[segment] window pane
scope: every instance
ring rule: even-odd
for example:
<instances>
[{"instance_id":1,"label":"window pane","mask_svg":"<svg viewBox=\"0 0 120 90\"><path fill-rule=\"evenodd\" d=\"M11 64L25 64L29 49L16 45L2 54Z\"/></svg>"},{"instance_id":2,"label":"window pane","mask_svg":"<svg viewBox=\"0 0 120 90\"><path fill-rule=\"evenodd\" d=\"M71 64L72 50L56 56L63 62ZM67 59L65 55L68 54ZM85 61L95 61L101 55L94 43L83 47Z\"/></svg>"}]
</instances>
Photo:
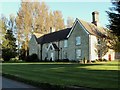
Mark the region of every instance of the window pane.
<instances>
[{"instance_id":1,"label":"window pane","mask_svg":"<svg viewBox=\"0 0 120 90\"><path fill-rule=\"evenodd\" d=\"M68 45L68 44L67 40L64 40L64 47L67 47Z\"/></svg>"},{"instance_id":2,"label":"window pane","mask_svg":"<svg viewBox=\"0 0 120 90\"><path fill-rule=\"evenodd\" d=\"M76 58L78 58L79 59L81 55L81 49L77 49L76 52Z\"/></svg>"},{"instance_id":3,"label":"window pane","mask_svg":"<svg viewBox=\"0 0 120 90\"><path fill-rule=\"evenodd\" d=\"M76 36L76 45L80 45L81 44L80 37L79 35L77 38Z\"/></svg>"}]
</instances>

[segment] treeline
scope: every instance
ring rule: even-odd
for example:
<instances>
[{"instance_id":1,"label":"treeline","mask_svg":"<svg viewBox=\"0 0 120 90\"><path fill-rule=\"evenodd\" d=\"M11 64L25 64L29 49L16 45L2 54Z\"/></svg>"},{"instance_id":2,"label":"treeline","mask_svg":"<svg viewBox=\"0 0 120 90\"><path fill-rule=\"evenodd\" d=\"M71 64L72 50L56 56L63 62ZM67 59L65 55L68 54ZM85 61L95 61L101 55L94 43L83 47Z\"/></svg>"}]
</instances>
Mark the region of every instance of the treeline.
<instances>
[{"instance_id":1,"label":"treeline","mask_svg":"<svg viewBox=\"0 0 120 90\"><path fill-rule=\"evenodd\" d=\"M4 60L10 60L10 58L19 57L20 59L24 59L27 55L28 57L28 43L31 36L31 34L35 33L46 34L50 32L53 27L55 31L56 31L60 30L66 27L64 23L64 18L63 20L62 12L57 10L55 11L51 11L48 6L45 2L35 2L32 0L32 2L21 2L21 4L16 17L14 15L10 15L10 16L11 17L7 18L3 15L1 15L0 22L1 27L0 25L1 34L0 36L2 40L1 39L2 45L2 56ZM69 24L73 23L72 19L68 18L68 24ZM71 26L69 25L68 25L66 26Z\"/></svg>"},{"instance_id":2,"label":"treeline","mask_svg":"<svg viewBox=\"0 0 120 90\"><path fill-rule=\"evenodd\" d=\"M54 28L55 31L62 29L66 27L71 27L73 23L74 19L70 17L68 17L67 21L67 25L64 24L64 20L62 14L62 12L57 10L55 11L51 11L48 6L45 2L34 2L34 0L31 1L33 2L21 2L20 8L19 9L17 13L17 16L11 15L7 18L3 15L1 15L0 22L0 48L2 51L2 57L5 61L9 61L12 58L18 57L18 59L25 59L26 56L28 56L28 43L31 35L34 33L46 34L49 33L51 28ZM116 0L113 0L115 1L111 3L113 4L109 11L107 11L108 16L109 20L109 24L106 26L109 28L107 36L108 42L108 48L110 48L116 51L116 52L120 52L120 1ZM0 54L1 56L1 51Z\"/></svg>"}]
</instances>

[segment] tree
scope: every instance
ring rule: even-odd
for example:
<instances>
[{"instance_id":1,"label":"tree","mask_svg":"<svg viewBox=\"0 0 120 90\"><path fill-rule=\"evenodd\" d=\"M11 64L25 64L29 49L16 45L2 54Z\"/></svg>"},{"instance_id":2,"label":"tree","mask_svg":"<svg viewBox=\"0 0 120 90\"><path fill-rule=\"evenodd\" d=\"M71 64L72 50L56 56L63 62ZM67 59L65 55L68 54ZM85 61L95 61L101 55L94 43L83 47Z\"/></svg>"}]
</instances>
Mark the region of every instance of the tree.
<instances>
[{"instance_id":1,"label":"tree","mask_svg":"<svg viewBox=\"0 0 120 90\"><path fill-rule=\"evenodd\" d=\"M18 45L22 46L22 42L26 42L23 44L25 45L24 49L26 52L26 56L28 56L28 44L31 34L36 33L42 34L46 34L50 32L50 28L53 27L57 29L55 30L59 30L64 28L64 21L62 17L62 13L59 11L55 11L54 13L50 12L49 13L49 9L45 2L39 2L39 0L37 2L34 0L31 1L33 2L23 2L22 0L21 5L21 6L17 14L16 21L17 29Z\"/></svg>"},{"instance_id":2,"label":"tree","mask_svg":"<svg viewBox=\"0 0 120 90\"><path fill-rule=\"evenodd\" d=\"M4 34L5 35L6 34L7 24L6 25L7 21L6 17L2 15L0 19L0 38L1 42L0 40L1 44L3 40L5 40Z\"/></svg>"},{"instance_id":3,"label":"tree","mask_svg":"<svg viewBox=\"0 0 120 90\"><path fill-rule=\"evenodd\" d=\"M98 42L99 43L95 44L95 51L97 54L98 55L98 59L102 59L103 56L108 52L107 39L105 38L101 38L103 37L99 38L101 37L98 38Z\"/></svg>"},{"instance_id":4,"label":"tree","mask_svg":"<svg viewBox=\"0 0 120 90\"><path fill-rule=\"evenodd\" d=\"M108 43L108 47L111 49L115 50L116 52L120 52L120 43L117 36L110 32L110 31L106 32L109 34L107 34L108 36L108 40L107 38Z\"/></svg>"},{"instance_id":5,"label":"tree","mask_svg":"<svg viewBox=\"0 0 120 90\"><path fill-rule=\"evenodd\" d=\"M17 52L16 46L17 48L16 43L16 39L13 34L13 32L15 29L15 20L14 16L10 15L10 19L6 21L8 22L4 23L6 27L3 28L7 31L6 32L4 35L4 38L2 42L2 58L5 60L3 61L8 61L12 58L16 57L17 53L16 50Z\"/></svg>"},{"instance_id":6,"label":"tree","mask_svg":"<svg viewBox=\"0 0 120 90\"><path fill-rule=\"evenodd\" d=\"M2 59L3 57L4 61L8 61L12 58L16 57L17 54L16 49L16 41L15 43L16 40L13 35L12 31L11 30L7 30L7 32L5 36L5 39L2 43Z\"/></svg>"},{"instance_id":7,"label":"tree","mask_svg":"<svg viewBox=\"0 0 120 90\"><path fill-rule=\"evenodd\" d=\"M54 26L56 31L57 31L64 28L65 27L64 22L64 18L63 20L61 11L56 10L56 11L53 12L54 18L54 22L53 26Z\"/></svg>"},{"instance_id":8,"label":"tree","mask_svg":"<svg viewBox=\"0 0 120 90\"><path fill-rule=\"evenodd\" d=\"M68 28L72 27L73 23L74 23L74 19L72 17L68 17L67 20L67 26Z\"/></svg>"},{"instance_id":9,"label":"tree","mask_svg":"<svg viewBox=\"0 0 120 90\"><path fill-rule=\"evenodd\" d=\"M11 30L7 30L7 32L5 36L5 39L7 40L3 41L2 46L2 58L5 60L3 61L8 61L12 58L15 58L17 54L16 49L16 43L15 42L16 40L13 35Z\"/></svg>"},{"instance_id":10,"label":"tree","mask_svg":"<svg viewBox=\"0 0 120 90\"><path fill-rule=\"evenodd\" d=\"M110 48L111 48L118 52L120 52L120 1L118 0L114 0L112 3L113 6L110 8L110 11L107 11L107 12L109 19L109 25L106 26L110 29L109 32L109 37L110 39L109 40L110 44L109 42L110 46L109 44Z\"/></svg>"},{"instance_id":11,"label":"tree","mask_svg":"<svg viewBox=\"0 0 120 90\"><path fill-rule=\"evenodd\" d=\"M25 48L24 48L26 52L26 57L28 54L28 47L29 37L32 31L32 13L31 15L32 11L32 8L31 10L32 4L31 3L33 2L22 2L21 4L21 8L19 10L18 14L16 18L17 31L18 33L17 32L18 38L18 43L25 41Z\"/></svg>"},{"instance_id":12,"label":"tree","mask_svg":"<svg viewBox=\"0 0 120 90\"><path fill-rule=\"evenodd\" d=\"M2 58L2 54L1 56L2 52L2 43L5 39L5 37L4 34L5 36L7 26L6 25L7 20L5 16L1 15L0 22L0 58Z\"/></svg>"}]
</instances>

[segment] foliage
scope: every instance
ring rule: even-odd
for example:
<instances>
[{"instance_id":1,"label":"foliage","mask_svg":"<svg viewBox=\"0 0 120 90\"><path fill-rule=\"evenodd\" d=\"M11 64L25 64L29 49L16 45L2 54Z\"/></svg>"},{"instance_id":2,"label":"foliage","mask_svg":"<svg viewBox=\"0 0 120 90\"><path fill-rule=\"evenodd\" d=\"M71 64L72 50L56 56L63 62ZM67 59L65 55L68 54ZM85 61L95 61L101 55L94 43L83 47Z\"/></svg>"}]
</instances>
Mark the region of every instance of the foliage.
<instances>
[{"instance_id":1,"label":"foliage","mask_svg":"<svg viewBox=\"0 0 120 90\"><path fill-rule=\"evenodd\" d=\"M120 1L118 0L113 0L112 5L113 5L110 9L110 11L107 11L107 12L109 19L109 25L106 26L111 30L108 32L112 33L109 35L113 34L114 35L110 36L110 39L114 42L109 44L112 44L110 45L111 47L109 48L113 48L115 51L120 52ZM114 37L115 35L115 39Z\"/></svg>"},{"instance_id":2,"label":"foliage","mask_svg":"<svg viewBox=\"0 0 120 90\"><path fill-rule=\"evenodd\" d=\"M2 15L0 19L0 40L6 40L5 39L4 35L6 34L7 22L7 18L6 17ZM0 42L1 44L1 41Z\"/></svg>"},{"instance_id":3,"label":"foliage","mask_svg":"<svg viewBox=\"0 0 120 90\"><path fill-rule=\"evenodd\" d=\"M54 26L56 31L57 31L64 28L65 27L64 24L64 19L62 17L62 12L60 11L54 11L53 13L54 17L54 21L52 22L54 22L53 26Z\"/></svg>"},{"instance_id":4,"label":"foliage","mask_svg":"<svg viewBox=\"0 0 120 90\"><path fill-rule=\"evenodd\" d=\"M103 59L102 58L108 51L108 47L107 43L108 43L106 38L99 38L100 41L99 42L101 43L97 44L99 43L95 44L95 51L97 54L99 59ZM99 57L99 55L100 55L100 56Z\"/></svg>"},{"instance_id":5,"label":"foliage","mask_svg":"<svg viewBox=\"0 0 120 90\"><path fill-rule=\"evenodd\" d=\"M73 23L74 23L74 19L72 17L68 17L67 20L67 26L68 28L72 27Z\"/></svg>"},{"instance_id":6,"label":"foliage","mask_svg":"<svg viewBox=\"0 0 120 90\"><path fill-rule=\"evenodd\" d=\"M120 36L118 37L110 32L108 30L108 35L107 33L108 37L108 47L116 51L116 52L120 52L120 43L118 39L120 38Z\"/></svg>"},{"instance_id":7,"label":"foliage","mask_svg":"<svg viewBox=\"0 0 120 90\"><path fill-rule=\"evenodd\" d=\"M7 20L3 19L1 20L6 20L2 22L5 22L3 24L5 25L1 28L4 29L4 36L3 34L4 39L2 41L2 59L3 57L4 61L8 61L12 58L13 58L17 55L16 48L17 47L16 44L16 39L13 34L13 32L15 29L15 19L13 15L10 15L10 19L9 20L5 19Z\"/></svg>"},{"instance_id":8,"label":"foliage","mask_svg":"<svg viewBox=\"0 0 120 90\"><path fill-rule=\"evenodd\" d=\"M31 34L35 33L46 34L50 32L50 27L55 28L55 30L62 29L64 28L64 19L62 17L62 13L60 11L56 11L52 12L51 10L49 13L49 9L45 2L41 2L32 0L32 2L23 2L22 0L21 5L19 11L18 11L16 19L17 30L18 46L19 50L22 45L23 41L25 46L24 48L21 48L25 50L25 56L29 55L28 54L27 52L28 50L28 44Z\"/></svg>"},{"instance_id":9,"label":"foliage","mask_svg":"<svg viewBox=\"0 0 120 90\"><path fill-rule=\"evenodd\" d=\"M39 61L38 56L37 54L34 54L27 56L26 61L29 62L35 62Z\"/></svg>"},{"instance_id":10,"label":"foliage","mask_svg":"<svg viewBox=\"0 0 120 90\"><path fill-rule=\"evenodd\" d=\"M25 49L19 49L19 59L21 60L25 60L26 56L25 55Z\"/></svg>"},{"instance_id":11,"label":"foliage","mask_svg":"<svg viewBox=\"0 0 120 90\"><path fill-rule=\"evenodd\" d=\"M6 40L2 42L2 58L5 60L3 61L8 61L11 59L9 58L13 58L17 55L16 48L16 43L15 42L16 40L13 35L11 30L7 30L7 32L5 36L5 38Z\"/></svg>"}]
</instances>

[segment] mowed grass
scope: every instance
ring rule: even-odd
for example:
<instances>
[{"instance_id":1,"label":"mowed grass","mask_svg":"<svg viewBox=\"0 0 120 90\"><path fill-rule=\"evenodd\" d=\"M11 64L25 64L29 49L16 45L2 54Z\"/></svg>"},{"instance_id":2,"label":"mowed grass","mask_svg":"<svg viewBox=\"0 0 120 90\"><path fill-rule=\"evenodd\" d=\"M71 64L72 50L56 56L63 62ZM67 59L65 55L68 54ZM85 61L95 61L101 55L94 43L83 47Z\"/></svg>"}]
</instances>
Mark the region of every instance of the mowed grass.
<instances>
[{"instance_id":1,"label":"mowed grass","mask_svg":"<svg viewBox=\"0 0 120 90\"><path fill-rule=\"evenodd\" d=\"M35 81L41 83L48 83L52 85L70 86L75 86L97 88L118 88L118 78L119 68L118 68L120 65L118 62L119 61L113 61L111 62L105 62L90 64L85 64L61 63L3 63L2 68L2 72L8 74L12 75L25 79Z\"/></svg>"}]
</instances>

